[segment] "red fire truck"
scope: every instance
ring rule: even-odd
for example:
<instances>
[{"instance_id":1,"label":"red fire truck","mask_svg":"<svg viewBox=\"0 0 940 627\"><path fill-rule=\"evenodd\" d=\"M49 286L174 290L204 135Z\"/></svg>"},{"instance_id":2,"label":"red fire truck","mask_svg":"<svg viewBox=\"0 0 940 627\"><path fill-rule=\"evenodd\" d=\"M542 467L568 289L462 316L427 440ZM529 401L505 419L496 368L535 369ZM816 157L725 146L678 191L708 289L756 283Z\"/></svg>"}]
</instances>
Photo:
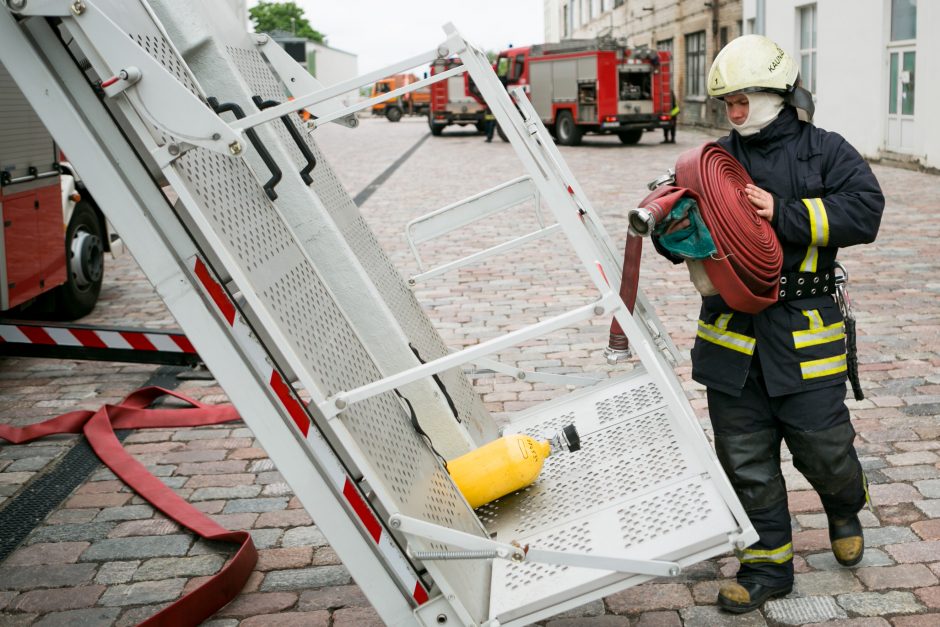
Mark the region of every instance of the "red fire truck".
<instances>
[{"instance_id":1,"label":"red fire truck","mask_svg":"<svg viewBox=\"0 0 940 627\"><path fill-rule=\"evenodd\" d=\"M486 108L479 99L472 94L468 74L464 73L432 84L430 112L428 120L432 135L439 136L448 125L475 125L476 129L481 132L485 130L484 124ZM440 58L431 64L431 75L439 74L462 64L458 58Z\"/></svg>"},{"instance_id":2,"label":"red fire truck","mask_svg":"<svg viewBox=\"0 0 940 627\"><path fill-rule=\"evenodd\" d=\"M0 65L0 208L3 222L3 236L0 242L0 311L18 309L17 316L53 318L70 320L88 314L96 304L102 283L105 252L112 249L106 220L60 153L43 125L4 67Z\"/></svg>"},{"instance_id":3,"label":"red fire truck","mask_svg":"<svg viewBox=\"0 0 940 627\"><path fill-rule=\"evenodd\" d=\"M496 72L507 86L523 85L527 92L534 108L561 145L578 145L584 133L614 133L626 144L635 144L641 139L643 131L669 126L672 106L670 86L671 78L671 56L669 52L655 50L645 47L631 48L612 38L600 38L588 40L574 40L504 50L496 61Z\"/></svg>"}]
</instances>

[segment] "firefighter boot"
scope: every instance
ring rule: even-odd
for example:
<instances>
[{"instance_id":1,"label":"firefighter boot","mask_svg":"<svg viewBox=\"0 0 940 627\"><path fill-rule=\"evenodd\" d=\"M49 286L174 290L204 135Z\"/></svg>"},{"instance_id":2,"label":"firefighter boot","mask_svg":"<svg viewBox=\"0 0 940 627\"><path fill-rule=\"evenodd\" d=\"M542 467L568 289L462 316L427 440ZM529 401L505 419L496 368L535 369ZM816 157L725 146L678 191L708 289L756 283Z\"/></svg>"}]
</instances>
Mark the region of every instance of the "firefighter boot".
<instances>
[{"instance_id":1,"label":"firefighter boot","mask_svg":"<svg viewBox=\"0 0 940 627\"><path fill-rule=\"evenodd\" d=\"M837 561L844 566L853 566L860 562L864 553L864 542L862 526L857 515L845 519L829 518L829 536L833 553Z\"/></svg>"},{"instance_id":2,"label":"firefighter boot","mask_svg":"<svg viewBox=\"0 0 940 627\"><path fill-rule=\"evenodd\" d=\"M759 583L747 582L730 582L722 585L719 590L717 601L719 606L726 611L735 614L748 612L758 608L769 599L789 594L792 590L792 583L787 584L776 587Z\"/></svg>"}]
</instances>

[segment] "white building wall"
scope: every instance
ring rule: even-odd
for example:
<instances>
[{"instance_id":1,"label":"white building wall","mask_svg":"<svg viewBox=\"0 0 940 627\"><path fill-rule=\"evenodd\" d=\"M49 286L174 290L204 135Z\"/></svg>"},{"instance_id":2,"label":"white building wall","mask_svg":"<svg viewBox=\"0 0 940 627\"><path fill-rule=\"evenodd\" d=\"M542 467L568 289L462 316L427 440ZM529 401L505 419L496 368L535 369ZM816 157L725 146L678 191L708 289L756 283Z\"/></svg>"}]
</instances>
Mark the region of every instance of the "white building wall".
<instances>
[{"instance_id":1,"label":"white building wall","mask_svg":"<svg viewBox=\"0 0 940 627\"><path fill-rule=\"evenodd\" d=\"M549 43L555 43L560 41L562 37L562 26L561 22L562 14L562 4L561 0L544 0L544 14L543 18L544 30L544 42ZM565 0L567 6L568 0Z\"/></svg>"},{"instance_id":2,"label":"white building wall","mask_svg":"<svg viewBox=\"0 0 940 627\"><path fill-rule=\"evenodd\" d=\"M306 47L308 62L308 68L313 76L326 86L330 86L343 81L358 77L358 59L357 55L314 42L308 42ZM359 100L359 93L354 90L330 100L347 107ZM313 63L311 67L311 55L313 55Z\"/></svg>"},{"instance_id":3,"label":"white building wall","mask_svg":"<svg viewBox=\"0 0 940 627\"><path fill-rule=\"evenodd\" d=\"M851 15L846 14L847 0L817 0L817 63L815 124L822 128L840 133L866 157L876 159L886 156L887 119L889 86L888 47L890 36L890 0L851 0ZM940 168L940 120L932 113L940 104L940 3L921 0L917 8L917 41L915 91L915 121L918 133L906 156L928 167ZM795 58L799 60L799 8L814 4L805 0L770 0L764 2L764 34L776 42ZM759 0L744 0L742 10L744 23L757 18Z\"/></svg>"}]
</instances>

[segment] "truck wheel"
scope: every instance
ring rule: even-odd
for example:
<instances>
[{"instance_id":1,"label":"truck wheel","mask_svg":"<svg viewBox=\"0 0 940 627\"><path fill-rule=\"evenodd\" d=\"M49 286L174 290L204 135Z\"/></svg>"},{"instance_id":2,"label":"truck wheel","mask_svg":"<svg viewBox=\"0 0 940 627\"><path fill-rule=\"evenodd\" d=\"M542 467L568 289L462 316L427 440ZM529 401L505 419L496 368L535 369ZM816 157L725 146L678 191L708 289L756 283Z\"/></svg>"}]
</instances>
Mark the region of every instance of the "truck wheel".
<instances>
[{"instance_id":1,"label":"truck wheel","mask_svg":"<svg viewBox=\"0 0 940 627\"><path fill-rule=\"evenodd\" d=\"M104 234L102 226L94 209L87 201L80 201L75 207L66 231L67 282L56 288L56 317L65 320L72 320L88 314L93 310L98 299L103 279L104 263Z\"/></svg>"},{"instance_id":2,"label":"truck wheel","mask_svg":"<svg viewBox=\"0 0 940 627\"><path fill-rule=\"evenodd\" d=\"M447 124L440 124L434 123L431 117L429 117L428 123L430 131L433 136L440 136Z\"/></svg>"},{"instance_id":3,"label":"truck wheel","mask_svg":"<svg viewBox=\"0 0 940 627\"><path fill-rule=\"evenodd\" d=\"M386 118L391 122L398 122L401 120L403 113L401 109L397 107L391 107L386 110Z\"/></svg>"},{"instance_id":4,"label":"truck wheel","mask_svg":"<svg viewBox=\"0 0 940 627\"><path fill-rule=\"evenodd\" d=\"M566 110L559 113L556 120L556 133L559 144L569 146L576 146L580 144L582 135L581 130L575 123L573 118L571 112Z\"/></svg>"},{"instance_id":5,"label":"truck wheel","mask_svg":"<svg viewBox=\"0 0 940 627\"><path fill-rule=\"evenodd\" d=\"M633 145L639 142L642 137L643 131L642 129L636 130L625 131L617 134L620 140L623 144Z\"/></svg>"}]
</instances>

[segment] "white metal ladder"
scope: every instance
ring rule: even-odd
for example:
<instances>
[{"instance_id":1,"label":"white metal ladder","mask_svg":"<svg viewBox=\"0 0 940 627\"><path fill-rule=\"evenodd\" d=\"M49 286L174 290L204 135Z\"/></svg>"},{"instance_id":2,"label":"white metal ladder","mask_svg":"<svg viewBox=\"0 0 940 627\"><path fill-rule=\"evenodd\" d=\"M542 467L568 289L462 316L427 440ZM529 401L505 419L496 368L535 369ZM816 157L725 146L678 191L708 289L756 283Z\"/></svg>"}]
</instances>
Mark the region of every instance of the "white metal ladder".
<instances>
[{"instance_id":1,"label":"white metal ladder","mask_svg":"<svg viewBox=\"0 0 940 627\"><path fill-rule=\"evenodd\" d=\"M661 350L671 344L642 298L634 318L617 295L620 272L612 245L584 194L525 100L514 105L480 52L467 44L451 26L439 48L328 89L312 83L268 41L245 34L237 17L226 18L225 3L10 0L0 14L0 59L74 163L152 283L260 441L382 617L388 624L525 624L757 539L722 473ZM355 126L349 116L372 102L340 110L318 109L318 102L449 53L459 55L464 64L450 73L469 72L510 140L539 195L552 212L599 293L596 302L455 354L437 350L425 363L398 370L375 359L382 341L354 307L371 303L402 328L401 338L429 342L422 321L409 320L401 276L394 280L369 249L375 243L311 138L296 139L289 115L304 107L315 111L317 126L334 120ZM392 391L415 384L433 390L432 374L449 373L447 388L460 386L457 366L578 320L614 313L643 363L628 376L581 390L516 417L510 430L534 432L564 421L577 423L585 446L580 454L550 460L534 487L473 512L431 452L412 429L409 415ZM328 229L337 250L352 248L359 292L339 293L335 268L309 244L317 229ZM466 444L495 436L487 418L468 399L461 426ZM209 96L234 104L241 108L240 120L212 112ZM448 410L430 400L422 409L430 422ZM99 100L89 80L112 78ZM160 190L164 179L180 199L172 206ZM269 105L279 90L294 94L295 101ZM447 71L426 81L449 78Z\"/></svg>"}]
</instances>

